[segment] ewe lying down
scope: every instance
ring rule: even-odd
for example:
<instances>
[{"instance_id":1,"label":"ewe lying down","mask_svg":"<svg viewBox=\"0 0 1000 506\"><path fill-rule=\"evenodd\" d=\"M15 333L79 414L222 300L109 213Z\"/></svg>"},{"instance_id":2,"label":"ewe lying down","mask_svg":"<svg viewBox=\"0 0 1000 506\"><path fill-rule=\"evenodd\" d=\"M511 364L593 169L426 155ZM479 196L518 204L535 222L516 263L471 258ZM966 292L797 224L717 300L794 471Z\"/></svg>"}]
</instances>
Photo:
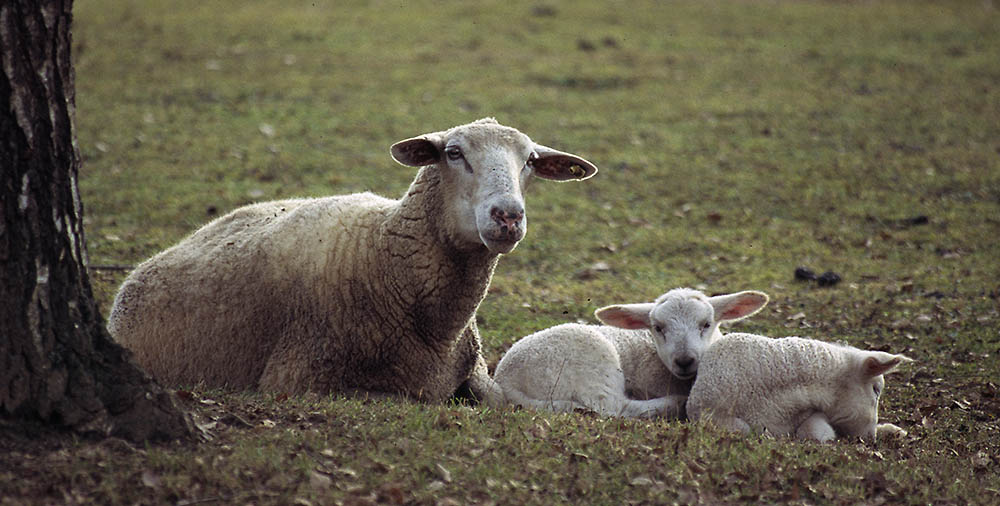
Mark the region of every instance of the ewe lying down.
<instances>
[{"instance_id":1,"label":"ewe lying down","mask_svg":"<svg viewBox=\"0 0 1000 506\"><path fill-rule=\"evenodd\" d=\"M657 298L655 302L612 306L597 310L596 315L607 326L564 324L524 337L512 346L497 365L494 378L504 395L490 402L499 405L510 404L563 412L588 409L606 416L683 418L685 402L704 350L722 335L718 327L720 322L745 318L760 310L769 301L765 293L749 291L711 297L692 289L675 289Z\"/></svg>"},{"instance_id":2,"label":"ewe lying down","mask_svg":"<svg viewBox=\"0 0 1000 506\"><path fill-rule=\"evenodd\" d=\"M883 376L910 358L878 351L864 351L853 347L797 337L771 338L749 334L734 333L712 344L702 357L702 363L688 400L687 413L692 420L707 419L722 427L741 432L763 431L776 436L792 436L824 442L840 437L858 437L873 442L878 434L904 432L893 424L878 424L878 402L884 386Z\"/></svg>"},{"instance_id":3,"label":"ewe lying down","mask_svg":"<svg viewBox=\"0 0 1000 506\"><path fill-rule=\"evenodd\" d=\"M370 193L261 203L240 208L208 224L174 246L145 261L126 279L117 295L108 322L109 331L159 380L175 384L203 384L209 387L290 392L374 392L438 401L451 397L464 382L480 399L495 390L482 355L474 314L486 291L499 255L510 252L525 235L527 220L522 194L531 176L558 181L587 179L598 170L583 158L539 145L517 130L488 119L398 142L390 148L394 159L405 166L422 167L403 198L394 201Z\"/></svg>"}]
</instances>

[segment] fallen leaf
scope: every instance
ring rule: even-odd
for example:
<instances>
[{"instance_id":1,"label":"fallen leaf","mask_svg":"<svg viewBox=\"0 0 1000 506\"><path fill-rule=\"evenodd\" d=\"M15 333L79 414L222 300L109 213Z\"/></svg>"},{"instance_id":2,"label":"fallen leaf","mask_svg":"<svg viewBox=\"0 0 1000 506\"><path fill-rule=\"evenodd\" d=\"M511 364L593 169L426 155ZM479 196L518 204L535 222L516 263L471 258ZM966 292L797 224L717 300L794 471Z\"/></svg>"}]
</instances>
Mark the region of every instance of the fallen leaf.
<instances>
[{"instance_id":1,"label":"fallen leaf","mask_svg":"<svg viewBox=\"0 0 1000 506\"><path fill-rule=\"evenodd\" d=\"M381 503L402 504L406 501L406 497L401 485L396 483L388 483L379 487L376 498L377 502Z\"/></svg>"},{"instance_id":2,"label":"fallen leaf","mask_svg":"<svg viewBox=\"0 0 1000 506\"><path fill-rule=\"evenodd\" d=\"M438 474L442 480L446 483L450 483L452 480L451 472L447 470L442 464L438 463L436 467Z\"/></svg>"},{"instance_id":3,"label":"fallen leaf","mask_svg":"<svg viewBox=\"0 0 1000 506\"><path fill-rule=\"evenodd\" d=\"M992 460L988 454L981 451L971 458L971 461L974 469L981 470L986 469L992 462Z\"/></svg>"},{"instance_id":4,"label":"fallen leaf","mask_svg":"<svg viewBox=\"0 0 1000 506\"><path fill-rule=\"evenodd\" d=\"M143 485L150 488L157 488L161 486L162 482L162 478L149 470L144 470L141 477Z\"/></svg>"},{"instance_id":5,"label":"fallen leaf","mask_svg":"<svg viewBox=\"0 0 1000 506\"><path fill-rule=\"evenodd\" d=\"M653 480L646 476L639 476L630 480L630 484L634 486L648 486L653 484Z\"/></svg>"},{"instance_id":6,"label":"fallen leaf","mask_svg":"<svg viewBox=\"0 0 1000 506\"><path fill-rule=\"evenodd\" d=\"M310 486L316 489L324 490L330 488L332 483L332 479L328 476L315 470L310 472L309 480Z\"/></svg>"},{"instance_id":7,"label":"fallen leaf","mask_svg":"<svg viewBox=\"0 0 1000 506\"><path fill-rule=\"evenodd\" d=\"M548 431L544 425L540 424L537 424L530 429L529 428L529 433L536 438L540 439L544 439L547 437Z\"/></svg>"}]
</instances>

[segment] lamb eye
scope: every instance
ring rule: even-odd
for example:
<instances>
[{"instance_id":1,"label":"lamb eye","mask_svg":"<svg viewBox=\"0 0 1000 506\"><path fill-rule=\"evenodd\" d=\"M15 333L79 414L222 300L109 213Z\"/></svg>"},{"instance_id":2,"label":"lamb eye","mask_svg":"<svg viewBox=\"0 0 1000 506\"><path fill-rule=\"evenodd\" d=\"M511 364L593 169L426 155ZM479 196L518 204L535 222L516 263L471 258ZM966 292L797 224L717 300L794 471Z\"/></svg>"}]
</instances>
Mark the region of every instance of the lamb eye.
<instances>
[{"instance_id":1,"label":"lamb eye","mask_svg":"<svg viewBox=\"0 0 1000 506\"><path fill-rule=\"evenodd\" d=\"M462 160L463 156L461 149L457 147L452 146L445 149L445 153L448 159L454 161Z\"/></svg>"},{"instance_id":2,"label":"lamb eye","mask_svg":"<svg viewBox=\"0 0 1000 506\"><path fill-rule=\"evenodd\" d=\"M879 397L881 392L881 390L878 385L873 385L873 390L876 397Z\"/></svg>"},{"instance_id":3,"label":"lamb eye","mask_svg":"<svg viewBox=\"0 0 1000 506\"><path fill-rule=\"evenodd\" d=\"M663 330L662 326L658 325L655 325L654 327L654 331L658 334L662 334Z\"/></svg>"},{"instance_id":4,"label":"lamb eye","mask_svg":"<svg viewBox=\"0 0 1000 506\"><path fill-rule=\"evenodd\" d=\"M704 322L702 325L702 330L704 331L708 330L711 326L711 323L709 322Z\"/></svg>"}]
</instances>

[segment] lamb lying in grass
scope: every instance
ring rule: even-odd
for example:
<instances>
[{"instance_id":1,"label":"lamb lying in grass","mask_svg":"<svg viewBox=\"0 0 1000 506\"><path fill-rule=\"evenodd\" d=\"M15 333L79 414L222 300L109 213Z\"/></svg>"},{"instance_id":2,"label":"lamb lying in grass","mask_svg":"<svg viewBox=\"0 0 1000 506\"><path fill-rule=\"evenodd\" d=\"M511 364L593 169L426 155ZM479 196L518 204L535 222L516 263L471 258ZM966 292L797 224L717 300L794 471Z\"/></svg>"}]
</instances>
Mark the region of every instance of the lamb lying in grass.
<instances>
[{"instance_id":1,"label":"lamb lying in grass","mask_svg":"<svg viewBox=\"0 0 1000 506\"><path fill-rule=\"evenodd\" d=\"M713 343L702 356L702 362L687 403L687 413L692 420L707 419L721 427L741 432L763 431L776 436L790 436L824 442L840 437L858 437L873 443L878 434L906 432L892 424L878 424L878 402L884 386L884 376L909 358L878 351L865 351L849 346L795 337L771 338L750 334L735 333Z\"/></svg>"},{"instance_id":2,"label":"lamb lying in grass","mask_svg":"<svg viewBox=\"0 0 1000 506\"><path fill-rule=\"evenodd\" d=\"M710 297L692 289L675 289L661 296L653 303L630 304L605 307L594 313L606 326L571 324L559 325L522 338L509 349L497 366L494 377L503 394L492 399L494 404L505 405L510 404L560 412L587 409L606 416L683 418L685 400L699 366L700 354L711 342L723 336L717 327L721 321L742 319L760 310L767 303L768 297L760 292L746 292Z\"/></svg>"}]
</instances>

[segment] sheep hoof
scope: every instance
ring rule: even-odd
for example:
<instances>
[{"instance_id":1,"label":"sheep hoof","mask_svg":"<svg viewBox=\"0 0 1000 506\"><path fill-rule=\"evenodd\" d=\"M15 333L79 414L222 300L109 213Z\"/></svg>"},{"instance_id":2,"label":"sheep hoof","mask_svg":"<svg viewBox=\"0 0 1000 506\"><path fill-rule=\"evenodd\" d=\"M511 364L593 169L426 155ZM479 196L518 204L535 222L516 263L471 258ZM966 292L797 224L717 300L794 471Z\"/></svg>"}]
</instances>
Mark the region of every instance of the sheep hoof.
<instances>
[{"instance_id":1,"label":"sheep hoof","mask_svg":"<svg viewBox=\"0 0 1000 506\"><path fill-rule=\"evenodd\" d=\"M893 424L887 423L877 425L876 432L877 438L881 439L886 437L903 438L907 436L908 432L904 429Z\"/></svg>"}]
</instances>

